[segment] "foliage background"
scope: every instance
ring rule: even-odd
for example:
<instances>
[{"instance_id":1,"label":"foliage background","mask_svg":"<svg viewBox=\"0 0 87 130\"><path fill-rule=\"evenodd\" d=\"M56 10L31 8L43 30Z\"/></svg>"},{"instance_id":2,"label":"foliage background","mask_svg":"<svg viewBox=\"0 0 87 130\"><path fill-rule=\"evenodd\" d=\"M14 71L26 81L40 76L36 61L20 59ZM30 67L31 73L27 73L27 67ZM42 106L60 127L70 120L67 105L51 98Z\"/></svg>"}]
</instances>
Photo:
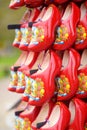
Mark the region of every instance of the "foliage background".
<instances>
[{"instance_id":1,"label":"foliage background","mask_svg":"<svg viewBox=\"0 0 87 130\"><path fill-rule=\"evenodd\" d=\"M13 65L17 59L21 52L19 49L12 47L12 43L14 39L15 35L15 34L14 30L8 30L7 27L8 24L12 24L19 23L26 9L27 8L23 7L17 10L13 10L9 8L9 6L10 0L0 0L0 78L5 77L3 76L7 76L9 75L9 71L12 64Z\"/></svg>"}]
</instances>

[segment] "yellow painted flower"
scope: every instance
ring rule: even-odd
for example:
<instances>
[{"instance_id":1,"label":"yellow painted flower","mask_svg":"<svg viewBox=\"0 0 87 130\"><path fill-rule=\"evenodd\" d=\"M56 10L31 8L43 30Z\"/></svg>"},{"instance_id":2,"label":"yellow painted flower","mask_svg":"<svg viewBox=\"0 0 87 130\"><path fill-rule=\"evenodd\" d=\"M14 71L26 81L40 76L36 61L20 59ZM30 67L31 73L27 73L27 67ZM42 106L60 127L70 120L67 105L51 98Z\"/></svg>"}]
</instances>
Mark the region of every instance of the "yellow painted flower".
<instances>
[{"instance_id":1,"label":"yellow painted flower","mask_svg":"<svg viewBox=\"0 0 87 130\"><path fill-rule=\"evenodd\" d=\"M30 34L29 33L28 28L25 32L26 35Z\"/></svg>"},{"instance_id":2,"label":"yellow painted flower","mask_svg":"<svg viewBox=\"0 0 87 130\"><path fill-rule=\"evenodd\" d=\"M86 34L85 32L83 35L83 36L85 39L87 35Z\"/></svg>"},{"instance_id":3,"label":"yellow painted flower","mask_svg":"<svg viewBox=\"0 0 87 130\"><path fill-rule=\"evenodd\" d=\"M29 79L27 84L30 85L31 85L31 81Z\"/></svg>"},{"instance_id":4,"label":"yellow painted flower","mask_svg":"<svg viewBox=\"0 0 87 130\"><path fill-rule=\"evenodd\" d=\"M85 86L87 86L87 82L86 81Z\"/></svg>"},{"instance_id":5,"label":"yellow painted flower","mask_svg":"<svg viewBox=\"0 0 87 130\"><path fill-rule=\"evenodd\" d=\"M78 92L85 91L83 92L87 91L87 77L84 73L80 73L78 77L79 83Z\"/></svg>"},{"instance_id":6,"label":"yellow painted flower","mask_svg":"<svg viewBox=\"0 0 87 130\"><path fill-rule=\"evenodd\" d=\"M37 83L33 83L35 84L33 85L35 89L39 86L38 85Z\"/></svg>"},{"instance_id":7,"label":"yellow painted flower","mask_svg":"<svg viewBox=\"0 0 87 130\"><path fill-rule=\"evenodd\" d=\"M44 39L44 35L43 36L42 34L41 39Z\"/></svg>"},{"instance_id":8,"label":"yellow painted flower","mask_svg":"<svg viewBox=\"0 0 87 130\"><path fill-rule=\"evenodd\" d=\"M66 86L66 89L70 89L70 85L68 83Z\"/></svg>"},{"instance_id":9,"label":"yellow painted flower","mask_svg":"<svg viewBox=\"0 0 87 130\"><path fill-rule=\"evenodd\" d=\"M58 89L58 94L60 95L63 94L61 95L65 94L68 94L70 91L70 84L68 79L65 75L61 75L57 82L59 83L57 83L58 87L57 85Z\"/></svg>"},{"instance_id":10,"label":"yellow painted flower","mask_svg":"<svg viewBox=\"0 0 87 130\"><path fill-rule=\"evenodd\" d=\"M82 81L82 78L80 76L78 77L79 81Z\"/></svg>"},{"instance_id":11,"label":"yellow painted flower","mask_svg":"<svg viewBox=\"0 0 87 130\"><path fill-rule=\"evenodd\" d=\"M41 81L40 84L42 86L44 86L44 82Z\"/></svg>"},{"instance_id":12,"label":"yellow painted flower","mask_svg":"<svg viewBox=\"0 0 87 130\"><path fill-rule=\"evenodd\" d=\"M61 78L59 81L60 84L63 84L63 82Z\"/></svg>"},{"instance_id":13,"label":"yellow painted flower","mask_svg":"<svg viewBox=\"0 0 87 130\"><path fill-rule=\"evenodd\" d=\"M83 42L86 38L87 36L85 28L81 25L78 25L77 30L77 37L76 42Z\"/></svg>"},{"instance_id":14,"label":"yellow painted flower","mask_svg":"<svg viewBox=\"0 0 87 130\"><path fill-rule=\"evenodd\" d=\"M58 93L64 93L63 90L59 89Z\"/></svg>"},{"instance_id":15,"label":"yellow painted flower","mask_svg":"<svg viewBox=\"0 0 87 130\"><path fill-rule=\"evenodd\" d=\"M69 36L67 32L65 35L66 38Z\"/></svg>"},{"instance_id":16,"label":"yellow painted flower","mask_svg":"<svg viewBox=\"0 0 87 130\"><path fill-rule=\"evenodd\" d=\"M18 31L17 34L20 35L21 35L21 31Z\"/></svg>"},{"instance_id":17,"label":"yellow painted flower","mask_svg":"<svg viewBox=\"0 0 87 130\"><path fill-rule=\"evenodd\" d=\"M32 88L31 91L31 95L35 98L42 98L44 95L45 90L44 89L44 83L45 82L41 81L42 80L37 78L35 81L36 82L32 85L34 86L30 88Z\"/></svg>"},{"instance_id":18,"label":"yellow painted flower","mask_svg":"<svg viewBox=\"0 0 87 130\"><path fill-rule=\"evenodd\" d=\"M41 88L40 93L42 97L45 91L44 90L44 89L42 89Z\"/></svg>"}]
</instances>

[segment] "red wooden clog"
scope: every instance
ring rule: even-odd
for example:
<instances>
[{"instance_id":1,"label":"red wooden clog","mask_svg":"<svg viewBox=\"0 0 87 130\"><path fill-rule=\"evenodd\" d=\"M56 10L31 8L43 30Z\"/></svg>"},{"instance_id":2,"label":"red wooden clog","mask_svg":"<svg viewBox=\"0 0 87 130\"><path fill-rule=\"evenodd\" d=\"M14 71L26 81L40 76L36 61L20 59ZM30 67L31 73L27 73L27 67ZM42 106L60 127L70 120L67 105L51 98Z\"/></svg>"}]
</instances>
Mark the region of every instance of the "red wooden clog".
<instances>
[{"instance_id":1,"label":"red wooden clog","mask_svg":"<svg viewBox=\"0 0 87 130\"><path fill-rule=\"evenodd\" d=\"M81 14L79 23L77 27L77 37L75 43L75 49L81 50L87 48L87 2L83 3L82 3L80 8Z\"/></svg>"},{"instance_id":2,"label":"red wooden clog","mask_svg":"<svg viewBox=\"0 0 87 130\"><path fill-rule=\"evenodd\" d=\"M54 43L53 48L57 50L63 50L67 49L73 45L75 40L76 40L76 28L78 21L79 23L80 14L80 10L77 6L77 5L72 2L66 7L66 8L62 18L61 17L61 22L60 26L57 27L56 33L56 37Z\"/></svg>"},{"instance_id":3,"label":"red wooden clog","mask_svg":"<svg viewBox=\"0 0 87 130\"><path fill-rule=\"evenodd\" d=\"M24 0L11 0L9 7L9 8L13 9L17 9L23 6L24 6L25 2L24 4Z\"/></svg>"},{"instance_id":4,"label":"red wooden clog","mask_svg":"<svg viewBox=\"0 0 87 130\"><path fill-rule=\"evenodd\" d=\"M78 69L78 81L79 79L78 89L76 95L78 98L87 98L87 49L85 49L82 53L80 64L80 67Z\"/></svg>"},{"instance_id":5,"label":"red wooden clog","mask_svg":"<svg viewBox=\"0 0 87 130\"><path fill-rule=\"evenodd\" d=\"M31 41L28 47L28 49L34 51L39 52L37 51L45 50L51 46L54 40L55 36L55 30L57 26L58 24L59 26L60 20L60 13L58 9L55 5L51 4L47 9L44 15L40 21L34 24L33 23L32 30L32 34L33 32L32 36Z\"/></svg>"},{"instance_id":6,"label":"red wooden clog","mask_svg":"<svg viewBox=\"0 0 87 130\"><path fill-rule=\"evenodd\" d=\"M25 4L29 7L35 7L33 8L40 6L44 4L44 0L24 0Z\"/></svg>"},{"instance_id":7,"label":"red wooden clog","mask_svg":"<svg viewBox=\"0 0 87 130\"><path fill-rule=\"evenodd\" d=\"M78 82L79 84L78 79L77 71L80 64L80 57L79 53L75 50L71 48L70 49L65 51L63 57L62 63L62 67L60 71L60 74L57 81L57 86L58 92L57 99L60 100L68 100L74 96L75 95L78 88Z\"/></svg>"},{"instance_id":8,"label":"red wooden clog","mask_svg":"<svg viewBox=\"0 0 87 130\"><path fill-rule=\"evenodd\" d=\"M34 64L38 56L38 53L30 52L29 52L26 60L23 66L22 66L17 70L18 82L16 89L16 92L19 93L23 93L25 88L26 83L25 80L25 76L23 72L22 74L22 71L32 67Z\"/></svg>"},{"instance_id":9,"label":"red wooden clog","mask_svg":"<svg viewBox=\"0 0 87 130\"><path fill-rule=\"evenodd\" d=\"M16 62L11 68L11 73L10 71L11 75L11 79L8 89L10 91L14 91L12 92L16 91L17 86L18 82L18 77L17 72L18 68L19 68L23 65L24 65L25 62L28 55L28 52L22 52L22 53Z\"/></svg>"},{"instance_id":10,"label":"red wooden clog","mask_svg":"<svg viewBox=\"0 0 87 130\"><path fill-rule=\"evenodd\" d=\"M70 129L77 130L85 130L85 125L87 116L86 118L87 114L86 116L86 104L82 101L80 99L74 98L74 100L73 98L71 102L70 100L69 108L71 115L71 120L70 121L68 130L72 130Z\"/></svg>"},{"instance_id":11,"label":"red wooden clog","mask_svg":"<svg viewBox=\"0 0 87 130\"><path fill-rule=\"evenodd\" d=\"M28 46L30 43L32 36L32 27L33 23L35 23L39 21L42 17L44 14L46 10L45 6L41 11L40 13L40 10L39 10L35 8L32 12L31 17L29 21L30 23L26 22L28 23L24 24L23 25L21 28L22 36L21 42L19 48L22 50L28 51ZM27 27L30 25L31 24L31 27Z\"/></svg>"},{"instance_id":12,"label":"red wooden clog","mask_svg":"<svg viewBox=\"0 0 87 130\"><path fill-rule=\"evenodd\" d=\"M61 66L61 60L59 56L53 51L52 50L48 50L46 54L42 64L37 72L31 75L30 76L30 87L31 85L29 97L29 102L31 105L35 105L39 106L40 104L40 106L47 101L54 95L56 85L55 87L55 77L59 74Z\"/></svg>"},{"instance_id":13,"label":"red wooden clog","mask_svg":"<svg viewBox=\"0 0 87 130\"><path fill-rule=\"evenodd\" d=\"M40 128L40 130L65 130L68 126L70 119L70 113L68 109L64 103L60 102L56 103L58 104L55 104L49 117L46 123L43 127Z\"/></svg>"}]
</instances>

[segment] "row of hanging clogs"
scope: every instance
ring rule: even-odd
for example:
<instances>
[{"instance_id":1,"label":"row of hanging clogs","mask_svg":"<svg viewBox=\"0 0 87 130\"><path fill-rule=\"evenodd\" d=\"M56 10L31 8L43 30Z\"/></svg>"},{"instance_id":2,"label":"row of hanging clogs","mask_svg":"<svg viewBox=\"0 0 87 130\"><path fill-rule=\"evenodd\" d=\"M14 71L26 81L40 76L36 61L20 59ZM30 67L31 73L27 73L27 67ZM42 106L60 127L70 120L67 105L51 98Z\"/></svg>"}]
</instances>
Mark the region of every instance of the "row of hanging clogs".
<instances>
[{"instance_id":1,"label":"row of hanging clogs","mask_svg":"<svg viewBox=\"0 0 87 130\"><path fill-rule=\"evenodd\" d=\"M52 3L55 4L61 4L65 2L68 2L70 0L52 0L54 1L50 0L11 0L9 7L9 8L14 9L18 9L23 6L30 7L30 8L33 7L43 6L44 4L48 4L47 5ZM85 0L72 0L75 2L80 2Z\"/></svg>"},{"instance_id":2,"label":"row of hanging clogs","mask_svg":"<svg viewBox=\"0 0 87 130\"><path fill-rule=\"evenodd\" d=\"M87 104L76 97L81 98L87 98L87 64L86 59L87 53L87 49L83 50L80 59L80 54L74 49L69 47L74 46L75 49L77 44L83 43L87 40L86 35L86 18L87 2L81 4L80 9L74 2L70 2L64 10L56 6L58 2L62 3L69 0L54 0L55 4L51 4L47 7L42 7L38 8L30 9L29 8L27 12L19 25L12 25L12 27L17 32L16 37L14 41L13 46L19 47L23 51L21 55L15 64L11 68L11 81L8 88L11 92L12 91L19 93L23 93L22 100L27 101L23 106L21 110L15 112L16 122L15 126L16 130L38 130L36 129L45 130L66 130L64 129L71 130L71 129L78 130L87 130L86 124L87 120ZM14 7L11 7L16 9L20 7L21 2L25 2L27 1L33 3L28 3L27 7L34 7L39 6L44 3L44 0L39 0L39 1L32 0L19 1L19 3L16 0L10 4ZM72 100L68 103L64 104L62 101L66 102L68 100ZM83 46L79 49L85 49L84 44L80 44ZM45 0L49 5L50 0ZM19 4L18 6L14 3ZM27 102L29 104L26 106ZM66 51L59 51L64 50ZM73 1L79 1L75 0ZM11 26L8 27L11 28Z\"/></svg>"},{"instance_id":3,"label":"row of hanging clogs","mask_svg":"<svg viewBox=\"0 0 87 130\"><path fill-rule=\"evenodd\" d=\"M18 82L19 85L17 89L17 92L24 92L25 87L25 83L27 86L28 87L26 91L28 90L28 92L31 93L31 101L33 104L34 105L41 105L46 101L50 99L50 97L52 97L55 90L55 82L53 81L55 77L59 72L61 66L61 62L60 57L58 57L56 53L55 54L52 50L48 50L45 54L45 51L40 52L38 55L33 52L30 52L28 56L27 62L29 63L29 60L30 62L31 63L26 66L26 61L25 63L22 67L17 70L17 74L19 78L18 80L19 84ZM13 84L15 80L13 79L14 81L10 83L12 83L9 87L9 89L12 88L12 84ZM24 73L26 73L27 76L25 77ZM26 98L28 98L28 94L27 93ZM13 75L12 75L14 78L14 74L12 70ZM13 86L13 88L16 87L17 85L16 83L16 86ZM30 88L30 92L29 92L29 88ZM30 76L35 76L33 77ZM31 59L30 57L31 55ZM31 64L31 68L30 66ZM26 83L24 82L26 81ZM49 91L50 89L50 93Z\"/></svg>"},{"instance_id":4,"label":"row of hanging clogs","mask_svg":"<svg viewBox=\"0 0 87 130\"><path fill-rule=\"evenodd\" d=\"M56 6L52 4L47 7L48 8L44 7L41 11L39 9L35 8L31 10L31 9L26 12L27 17L26 15L25 21L23 20L22 24L16 25L9 25L8 27L9 29L13 29L15 28L16 35L15 39L13 43L13 46L15 46L22 50L27 51L32 51L37 52L48 49L50 47L51 47L56 50L64 50L74 46L75 49L79 49L79 50L87 48L87 21L87 2L81 4L80 10L75 3L72 2L68 4L64 12L64 9L61 9L61 12Z\"/></svg>"},{"instance_id":5,"label":"row of hanging clogs","mask_svg":"<svg viewBox=\"0 0 87 130\"><path fill-rule=\"evenodd\" d=\"M19 93L23 93L23 100L25 101L29 101L30 104L38 106L39 105L41 105L51 98L54 94L58 94L57 95L58 100L66 100L70 99L75 95L80 98L87 98L87 57L86 59L87 53L87 49L84 50L81 55L81 59L79 53L75 50L71 48L69 50L65 50L63 56L61 57L59 56L60 52L58 54L52 50L45 51L39 52L41 53L29 52L23 52L15 64L11 68L11 81L9 85L8 90ZM62 57L62 61L61 59ZM56 81L56 85L55 83Z\"/></svg>"},{"instance_id":6,"label":"row of hanging clogs","mask_svg":"<svg viewBox=\"0 0 87 130\"><path fill-rule=\"evenodd\" d=\"M29 105L31 104L22 101L16 109L15 112L15 129L18 130L72 130L86 130L87 128L86 124L87 120L87 103L79 99L75 98L73 98L69 103L57 102L53 102L52 100L48 102L47 102L40 107Z\"/></svg>"}]
</instances>

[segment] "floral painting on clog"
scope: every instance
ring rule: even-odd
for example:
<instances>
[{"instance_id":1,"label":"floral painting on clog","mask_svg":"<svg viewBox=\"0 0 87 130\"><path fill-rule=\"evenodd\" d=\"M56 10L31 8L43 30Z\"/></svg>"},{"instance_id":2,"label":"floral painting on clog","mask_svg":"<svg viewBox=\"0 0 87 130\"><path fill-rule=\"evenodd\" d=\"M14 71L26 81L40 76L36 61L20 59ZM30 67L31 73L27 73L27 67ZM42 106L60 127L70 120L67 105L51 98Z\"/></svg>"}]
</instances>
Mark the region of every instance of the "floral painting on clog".
<instances>
[{"instance_id":1,"label":"floral painting on clog","mask_svg":"<svg viewBox=\"0 0 87 130\"><path fill-rule=\"evenodd\" d=\"M36 44L36 46L39 42L43 42L44 40L44 29L43 29L39 27L38 28L36 27L32 27L32 35L31 44Z\"/></svg>"},{"instance_id":2,"label":"floral painting on clog","mask_svg":"<svg viewBox=\"0 0 87 130\"><path fill-rule=\"evenodd\" d=\"M83 93L87 92L87 77L84 73L80 73L78 76L79 84L77 94L85 94Z\"/></svg>"},{"instance_id":3,"label":"floral painting on clog","mask_svg":"<svg viewBox=\"0 0 87 130\"><path fill-rule=\"evenodd\" d=\"M67 27L65 25L61 25L61 26L57 28L56 35L55 45L56 44L64 44L64 40L65 42L67 40L69 36Z\"/></svg>"},{"instance_id":4,"label":"floral painting on clog","mask_svg":"<svg viewBox=\"0 0 87 130\"><path fill-rule=\"evenodd\" d=\"M17 116L15 116L15 130L22 130L22 123L23 119Z\"/></svg>"},{"instance_id":5,"label":"floral painting on clog","mask_svg":"<svg viewBox=\"0 0 87 130\"><path fill-rule=\"evenodd\" d=\"M44 83L41 79L37 78L36 78L32 84L31 93L31 98L32 96L34 100L40 100L44 95L45 91L44 87Z\"/></svg>"},{"instance_id":6,"label":"floral painting on clog","mask_svg":"<svg viewBox=\"0 0 87 130\"><path fill-rule=\"evenodd\" d=\"M56 82L57 86L58 94L58 96L66 96L70 91L70 84L68 79L65 75L61 75Z\"/></svg>"},{"instance_id":7,"label":"floral painting on clog","mask_svg":"<svg viewBox=\"0 0 87 130\"><path fill-rule=\"evenodd\" d=\"M22 38L22 34L20 30L19 29L15 29L15 38L14 43L19 44L20 44L21 38Z\"/></svg>"},{"instance_id":8,"label":"floral painting on clog","mask_svg":"<svg viewBox=\"0 0 87 130\"><path fill-rule=\"evenodd\" d=\"M35 80L30 78L26 76L25 81L26 79L26 88L24 92L24 96L26 96L32 98L34 100L40 100L44 95L45 90L44 89L44 84L42 80L37 78Z\"/></svg>"},{"instance_id":9,"label":"floral painting on clog","mask_svg":"<svg viewBox=\"0 0 87 130\"><path fill-rule=\"evenodd\" d=\"M83 25L78 25L77 30L76 28L77 32L77 36L75 44L81 44L85 41L87 37L87 33L86 32L85 27L81 26Z\"/></svg>"},{"instance_id":10,"label":"floral painting on clog","mask_svg":"<svg viewBox=\"0 0 87 130\"><path fill-rule=\"evenodd\" d=\"M33 80L30 78L26 76L25 77L26 87L23 95L29 97L30 93L31 93L31 89Z\"/></svg>"},{"instance_id":11,"label":"floral painting on clog","mask_svg":"<svg viewBox=\"0 0 87 130\"><path fill-rule=\"evenodd\" d=\"M31 123L29 119L27 118L25 118L23 119L17 116L15 118L15 129L18 130L31 130Z\"/></svg>"},{"instance_id":12,"label":"floral painting on clog","mask_svg":"<svg viewBox=\"0 0 87 130\"><path fill-rule=\"evenodd\" d=\"M14 71L9 72L11 73L11 78L10 85L14 87L16 87L18 82L18 77L16 72Z\"/></svg>"},{"instance_id":13,"label":"floral painting on clog","mask_svg":"<svg viewBox=\"0 0 87 130\"><path fill-rule=\"evenodd\" d=\"M31 130L31 123L29 119L28 118L24 118L22 122L22 130Z\"/></svg>"},{"instance_id":14,"label":"floral painting on clog","mask_svg":"<svg viewBox=\"0 0 87 130\"><path fill-rule=\"evenodd\" d=\"M21 72L19 71L17 72L18 76L18 83L17 88L20 89L20 88L23 89L25 88L25 75Z\"/></svg>"},{"instance_id":15,"label":"floral painting on clog","mask_svg":"<svg viewBox=\"0 0 87 130\"><path fill-rule=\"evenodd\" d=\"M23 45L28 46L31 40L32 32L31 28L21 28L22 35L21 44L25 44Z\"/></svg>"}]
</instances>

